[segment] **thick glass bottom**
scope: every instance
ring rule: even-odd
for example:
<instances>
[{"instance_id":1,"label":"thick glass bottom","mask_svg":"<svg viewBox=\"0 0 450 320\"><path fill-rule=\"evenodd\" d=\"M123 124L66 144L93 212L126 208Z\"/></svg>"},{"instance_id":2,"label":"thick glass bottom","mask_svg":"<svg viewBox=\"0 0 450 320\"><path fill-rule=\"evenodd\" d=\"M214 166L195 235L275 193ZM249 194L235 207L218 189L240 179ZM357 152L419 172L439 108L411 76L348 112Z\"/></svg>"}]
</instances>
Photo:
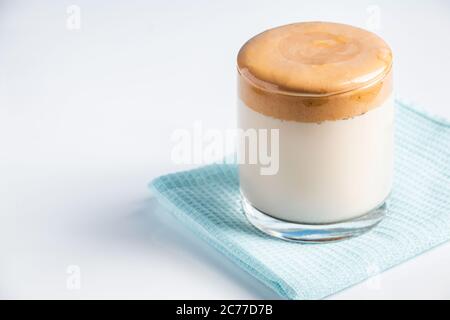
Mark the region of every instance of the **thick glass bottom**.
<instances>
[{"instance_id":1,"label":"thick glass bottom","mask_svg":"<svg viewBox=\"0 0 450 320\"><path fill-rule=\"evenodd\" d=\"M305 224L280 220L269 215L255 208L245 197L241 195L243 207L246 216L250 223L258 229L269 235L285 240L307 243L319 243L339 241L358 236L368 231L378 224L387 213L387 207L385 202L376 208L365 214L354 219L328 224Z\"/></svg>"}]
</instances>

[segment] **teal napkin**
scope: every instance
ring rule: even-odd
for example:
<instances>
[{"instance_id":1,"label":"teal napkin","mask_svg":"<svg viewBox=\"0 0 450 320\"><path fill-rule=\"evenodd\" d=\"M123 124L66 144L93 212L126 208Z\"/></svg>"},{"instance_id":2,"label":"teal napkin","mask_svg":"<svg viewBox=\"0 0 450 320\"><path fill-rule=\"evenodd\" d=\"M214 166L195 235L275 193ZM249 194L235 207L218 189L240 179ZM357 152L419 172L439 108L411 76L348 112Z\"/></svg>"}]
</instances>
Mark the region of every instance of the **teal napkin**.
<instances>
[{"instance_id":1,"label":"teal napkin","mask_svg":"<svg viewBox=\"0 0 450 320\"><path fill-rule=\"evenodd\" d=\"M394 186L388 203L390 211L386 218L371 231L359 237L337 243L310 245L287 242L269 237L257 230L248 223L242 211L239 194L239 183L236 164L214 164L189 171L171 174L157 178L151 182L150 186L159 201L170 210L179 221L246 271L285 298L292 299L315 299L322 298L362 281L380 272L416 256L450 239L450 122L430 115L406 103L396 100L396 150Z\"/></svg>"}]
</instances>

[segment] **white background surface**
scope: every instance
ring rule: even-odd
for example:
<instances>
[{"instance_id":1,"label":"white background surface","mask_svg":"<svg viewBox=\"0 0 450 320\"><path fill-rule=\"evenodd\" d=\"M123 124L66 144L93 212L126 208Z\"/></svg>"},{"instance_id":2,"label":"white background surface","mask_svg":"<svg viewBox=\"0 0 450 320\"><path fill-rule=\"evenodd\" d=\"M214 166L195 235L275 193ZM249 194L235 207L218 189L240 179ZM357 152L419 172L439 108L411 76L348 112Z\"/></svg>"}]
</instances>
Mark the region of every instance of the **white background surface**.
<instances>
[{"instance_id":1,"label":"white background surface","mask_svg":"<svg viewBox=\"0 0 450 320\"><path fill-rule=\"evenodd\" d=\"M197 119L210 128L232 128L235 124L235 56L240 46L253 35L270 27L301 20L331 20L365 27L370 18L370 5L379 5L381 28L377 30L391 45L395 53L396 90L399 95L415 101L434 112L450 118L448 101L450 67L449 60L450 3L443 1L187 1L0 1L0 298L277 298L273 293L171 221L166 212L151 198L146 186L151 179L159 175L188 167L173 164L170 159L171 133L178 128L191 129ZM446 244L386 272L376 278L336 294L330 298L450 298L450 244ZM81 30L68 30L66 8L73 4L81 8ZM69 265L79 266L81 273L81 289L69 290L66 285Z\"/></svg>"}]
</instances>

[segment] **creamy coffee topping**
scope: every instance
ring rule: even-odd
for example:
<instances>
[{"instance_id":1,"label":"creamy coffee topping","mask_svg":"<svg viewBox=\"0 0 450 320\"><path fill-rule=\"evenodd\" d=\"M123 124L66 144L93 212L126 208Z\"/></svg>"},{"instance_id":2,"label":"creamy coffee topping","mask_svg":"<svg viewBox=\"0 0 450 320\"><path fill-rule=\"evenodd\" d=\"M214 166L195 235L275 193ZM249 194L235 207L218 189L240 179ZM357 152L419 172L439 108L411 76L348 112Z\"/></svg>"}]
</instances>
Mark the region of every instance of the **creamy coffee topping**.
<instances>
[{"instance_id":1,"label":"creamy coffee topping","mask_svg":"<svg viewBox=\"0 0 450 320\"><path fill-rule=\"evenodd\" d=\"M251 39L242 47L238 55L239 95L243 102L252 109L266 115L285 120L291 120L303 122L317 122L344 119L360 115L380 105L392 93L392 53L388 45L378 36L362 29L343 24L323 22L307 22L287 25L265 31Z\"/></svg>"}]
</instances>

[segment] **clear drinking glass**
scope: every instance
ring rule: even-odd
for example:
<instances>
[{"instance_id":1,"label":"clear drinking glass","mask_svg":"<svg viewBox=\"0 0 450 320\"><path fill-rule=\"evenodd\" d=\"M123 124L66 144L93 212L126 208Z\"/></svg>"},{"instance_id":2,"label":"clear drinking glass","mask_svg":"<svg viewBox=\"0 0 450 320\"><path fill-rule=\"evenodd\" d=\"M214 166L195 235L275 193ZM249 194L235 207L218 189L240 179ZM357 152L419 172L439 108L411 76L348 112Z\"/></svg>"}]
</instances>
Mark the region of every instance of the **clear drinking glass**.
<instances>
[{"instance_id":1,"label":"clear drinking glass","mask_svg":"<svg viewBox=\"0 0 450 320\"><path fill-rule=\"evenodd\" d=\"M393 127L394 111L392 93L392 53L388 45L373 33L344 24L321 22L311 22L287 25L266 31L249 40L241 49L238 56L238 126L240 130L240 146L238 154L240 185L243 208L248 220L256 227L266 233L283 239L307 242L336 241L361 234L369 230L381 221L387 210L386 200L391 190L393 170Z\"/></svg>"}]
</instances>

